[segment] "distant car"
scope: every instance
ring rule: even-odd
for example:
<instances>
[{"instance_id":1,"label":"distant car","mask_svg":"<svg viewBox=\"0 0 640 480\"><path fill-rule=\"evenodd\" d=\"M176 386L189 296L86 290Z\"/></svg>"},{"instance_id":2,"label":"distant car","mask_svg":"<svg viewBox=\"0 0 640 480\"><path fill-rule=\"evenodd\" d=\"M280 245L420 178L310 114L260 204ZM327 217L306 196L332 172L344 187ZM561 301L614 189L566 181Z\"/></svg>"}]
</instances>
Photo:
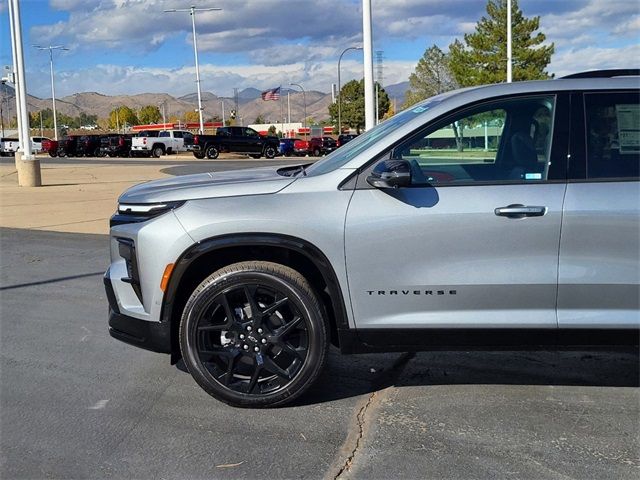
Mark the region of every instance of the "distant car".
<instances>
[{"instance_id":1,"label":"distant car","mask_svg":"<svg viewBox=\"0 0 640 480\"><path fill-rule=\"evenodd\" d=\"M101 136L97 135L83 135L78 138L76 149L76 156L96 157L100 157L100 140Z\"/></svg>"},{"instance_id":2,"label":"distant car","mask_svg":"<svg viewBox=\"0 0 640 480\"><path fill-rule=\"evenodd\" d=\"M100 156L119 157L130 157L132 141L132 135L128 134L111 134L101 136L100 141Z\"/></svg>"},{"instance_id":3,"label":"distant car","mask_svg":"<svg viewBox=\"0 0 640 480\"><path fill-rule=\"evenodd\" d=\"M42 151L49 154L49 156L54 157L58 156L58 150L59 142L56 140L48 139L46 138L42 140Z\"/></svg>"},{"instance_id":4,"label":"distant car","mask_svg":"<svg viewBox=\"0 0 640 480\"><path fill-rule=\"evenodd\" d=\"M44 151L43 146L43 141L47 140L51 140L47 137L39 137L35 136L37 137L31 137L32 146L32 150L36 153L40 153Z\"/></svg>"},{"instance_id":5,"label":"distant car","mask_svg":"<svg viewBox=\"0 0 640 480\"><path fill-rule=\"evenodd\" d=\"M57 155L60 157L73 157L77 156L77 149L79 136L75 135L69 135L64 137L58 142Z\"/></svg>"},{"instance_id":6,"label":"distant car","mask_svg":"<svg viewBox=\"0 0 640 480\"><path fill-rule=\"evenodd\" d=\"M19 138L6 138L4 137L0 139L0 156L13 156L19 147Z\"/></svg>"},{"instance_id":7,"label":"distant car","mask_svg":"<svg viewBox=\"0 0 640 480\"><path fill-rule=\"evenodd\" d=\"M359 135L355 134L340 134L338 138L336 148L340 147L347 143Z\"/></svg>"},{"instance_id":8,"label":"distant car","mask_svg":"<svg viewBox=\"0 0 640 480\"><path fill-rule=\"evenodd\" d=\"M293 155L294 149L294 142L300 139L294 138L281 138L279 145L279 154L288 157Z\"/></svg>"},{"instance_id":9,"label":"distant car","mask_svg":"<svg viewBox=\"0 0 640 480\"><path fill-rule=\"evenodd\" d=\"M309 141L300 139L296 139L294 143L293 153L297 156L304 156L309 154Z\"/></svg>"},{"instance_id":10,"label":"distant car","mask_svg":"<svg viewBox=\"0 0 640 480\"><path fill-rule=\"evenodd\" d=\"M326 137L316 137L312 138L309 142L309 152L314 156L318 156L325 155L331 152L337 148L336 141L331 137L324 136Z\"/></svg>"}]
</instances>

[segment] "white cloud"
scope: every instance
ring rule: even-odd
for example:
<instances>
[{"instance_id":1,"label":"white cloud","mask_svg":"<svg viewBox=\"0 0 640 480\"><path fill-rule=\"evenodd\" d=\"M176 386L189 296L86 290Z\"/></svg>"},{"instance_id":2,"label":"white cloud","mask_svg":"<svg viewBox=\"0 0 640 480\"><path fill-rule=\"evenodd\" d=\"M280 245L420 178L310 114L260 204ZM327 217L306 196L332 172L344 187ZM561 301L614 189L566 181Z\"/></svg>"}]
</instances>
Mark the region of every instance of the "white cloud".
<instances>
[{"instance_id":1,"label":"white cloud","mask_svg":"<svg viewBox=\"0 0 640 480\"><path fill-rule=\"evenodd\" d=\"M632 45L624 48L608 48L592 47L576 49L570 49L554 56L550 65L549 71L554 72L557 77L588 70L603 69L624 68L628 66L631 59L640 59L640 45Z\"/></svg>"}]
</instances>

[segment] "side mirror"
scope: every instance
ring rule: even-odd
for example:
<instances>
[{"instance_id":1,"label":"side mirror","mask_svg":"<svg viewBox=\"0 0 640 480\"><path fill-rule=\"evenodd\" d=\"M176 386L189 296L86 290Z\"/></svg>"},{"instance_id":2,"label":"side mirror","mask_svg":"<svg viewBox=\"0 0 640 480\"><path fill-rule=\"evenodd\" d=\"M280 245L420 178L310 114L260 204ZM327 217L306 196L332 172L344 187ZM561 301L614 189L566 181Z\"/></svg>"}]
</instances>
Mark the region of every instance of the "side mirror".
<instances>
[{"instance_id":1,"label":"side mirror","mask_svg":"<svg viewBox=\"0 0 640 480\"><path fill-rule=\"evenodd\" d=\"M367 182L374 187L383 189L407 187L411 185L412 181L411 167L408 161L403 159L388 159L380 162L375 166L371 173L367 178Z\"/></svg>"}]
</instances>

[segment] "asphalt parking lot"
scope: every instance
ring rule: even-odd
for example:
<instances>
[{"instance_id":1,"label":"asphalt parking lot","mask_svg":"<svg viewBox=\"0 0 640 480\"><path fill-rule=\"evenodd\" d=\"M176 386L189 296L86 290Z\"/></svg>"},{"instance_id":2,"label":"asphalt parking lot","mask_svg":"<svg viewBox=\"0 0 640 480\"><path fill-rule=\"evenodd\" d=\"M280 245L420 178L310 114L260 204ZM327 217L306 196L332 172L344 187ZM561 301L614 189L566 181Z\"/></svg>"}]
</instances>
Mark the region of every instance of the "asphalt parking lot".
<instances>
[{"instance_id":1,"label":"asphalt parking lot","mask_svg":"<svg viewBox=\"0 0 640 480\"><path fill-rule=\"evenodd\" d=\"M333 350L327 369L315 387L291 406L266 410L235 409L211 399L180 367L169 365L169 357L136 349L108 337L106 303L101 277L108 264L107 236L0 228L0 478L210 478L331 478L369 479L422 478L576 478L638 478L640 471L640 372L637 352L453 352L344 356ZM174 174L185 173L196 166L172 166Z\"/></svg>"}]
</instances>

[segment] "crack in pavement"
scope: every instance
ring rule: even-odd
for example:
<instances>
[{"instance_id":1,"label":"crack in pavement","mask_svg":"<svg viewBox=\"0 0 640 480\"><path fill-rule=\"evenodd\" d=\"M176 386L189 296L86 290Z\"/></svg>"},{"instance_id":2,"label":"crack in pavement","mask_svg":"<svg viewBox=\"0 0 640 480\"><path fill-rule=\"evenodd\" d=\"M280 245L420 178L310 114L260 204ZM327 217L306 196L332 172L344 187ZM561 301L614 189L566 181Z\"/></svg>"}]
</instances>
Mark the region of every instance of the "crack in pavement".
<instances>
[{"instance_id":1,"label":"crack in pavement","mask_svg":"<svg viewBox=\"0 0 640 480\"><path fill-rule=\"evenodd\" d=\"M348 452L345 461L343 461L335 474L329 476L328 478L335 480L340 480L351 470L357 455L364 443L365 431L369 417L368 413L373 411L383 396L379 394L381 390L392 388L399 378L408 362L416 355L412 352L406 352L399 356L388 370L382 370L378 376L372 383L373 392L369 395L363 405L359 408L355 418L355 423L358 428L350 431L340 452ZM349 445L354 445L350 449ZM350 433L355 430L356 433Z\"/></svg>"}]
</instances>

